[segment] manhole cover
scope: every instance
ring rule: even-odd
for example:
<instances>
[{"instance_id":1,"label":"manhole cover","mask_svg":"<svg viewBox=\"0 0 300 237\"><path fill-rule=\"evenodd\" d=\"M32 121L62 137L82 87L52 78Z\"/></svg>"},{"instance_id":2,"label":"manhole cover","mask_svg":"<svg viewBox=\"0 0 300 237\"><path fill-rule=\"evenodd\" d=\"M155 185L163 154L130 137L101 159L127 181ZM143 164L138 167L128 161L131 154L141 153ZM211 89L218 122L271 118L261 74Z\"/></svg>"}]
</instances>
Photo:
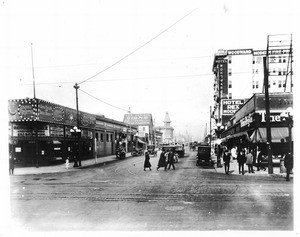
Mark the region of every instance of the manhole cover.
<instances>
[{"instance_id":1,"label":"manhole cover","mask_svg":"<svg viewBox=\"0 0 300 237\"><path fill-rule=\"evenodd\" d=\"M184 209L184 207L182 206L169 206L165 207L166 210L171 211L180 211Z\"/></svg>"}]
</instances>

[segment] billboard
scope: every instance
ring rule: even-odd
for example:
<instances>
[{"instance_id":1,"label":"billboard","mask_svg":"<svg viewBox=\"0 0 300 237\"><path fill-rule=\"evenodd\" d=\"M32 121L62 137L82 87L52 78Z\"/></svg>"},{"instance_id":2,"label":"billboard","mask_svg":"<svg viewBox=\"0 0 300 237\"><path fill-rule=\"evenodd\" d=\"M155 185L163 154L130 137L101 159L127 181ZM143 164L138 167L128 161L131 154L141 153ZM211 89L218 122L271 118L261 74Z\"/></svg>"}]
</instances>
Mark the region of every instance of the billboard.
<instances>
[{"instance_id":1,"label":"billboard","mask_svg":"<svg viewBox=\"0 0 300 237\"><path fill-rule=\"evenodd\" d=\"M153 126L152 121L152 115L150 114L125 114L123 122L128 124L135 125L147 125L151 127Z\"/></svg>"},{"instance_id":2,"label":"billboard","mask_svg":"<svg viewBox=\"0 0 300 237\"><path fill-rule=\"evenodd\" d=\"M223 99L222 102L222 115L233 115L243 106L244 102L244 100L240 99Z\"/></svg>"}]
</instances>

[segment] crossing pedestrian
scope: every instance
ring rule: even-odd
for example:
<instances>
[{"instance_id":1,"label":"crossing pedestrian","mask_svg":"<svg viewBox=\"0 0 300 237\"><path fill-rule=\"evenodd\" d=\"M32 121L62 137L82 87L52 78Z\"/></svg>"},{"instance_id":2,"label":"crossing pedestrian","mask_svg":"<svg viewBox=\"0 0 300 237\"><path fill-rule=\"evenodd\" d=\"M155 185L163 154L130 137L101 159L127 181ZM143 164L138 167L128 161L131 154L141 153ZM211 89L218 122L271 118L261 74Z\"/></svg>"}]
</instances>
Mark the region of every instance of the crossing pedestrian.
<instances>
[{"instance_id":1,"label":"crossing pedestrian","mask_svg":"<svg viewBox=\"0 0 300 237\"><path fill-rule=\"evenodd\" d=\"M291 152L289 152L285 155L284 160L284 165L286 169L286 181L290 181L290 173L293 168L293 154L292 156Z\"/></svg>"},{"instance_id":2,"label":"crossing pedestrian","mask_svg":"<svg viewBox=\"0 0 300 237\"><path fill-rule=\"evenodd\" d=\"M160 155L159 162L158 160L157 171L160 167L164 167L165 169L166 166L166 162L165 151L162 151Z\"/></svg>"},{"instance_id":3,"label":"crossing pedestrian","mask_svg":"<svg viewBox=\"0 0 300 237\"><path fill-rule=\"evenodd\" d=\"M150 157L148 151L146 151L145 154L144 169L144 171L146 171L146 167L147 169L148 167L151 172L151 168Z\"/></svg>"},{"instance_id":4,"label":"crossing pedestrian","mask_svg":"<svg viewBox=\"0 0 300 237\"><path fill-rule=\"evenodd\" d=\"M231 155L231 154L227 148L224 153L223 158L225 170L225 174L229 174L230 165Z\"/></svg>"},{"instance_id":5,"label":"crossing pedestrian","mask_svg":"<svg viewBox=\"0 0 300 237\"><path fill-rule=\"evenodd\" d=\"M169 170L172 165L173 169L174 170L175 170L174 159L174 154L171 149L168 154L168 168Z\"/></svg>"},{"instance_id":6,"label":"crossing pedestrian","mask_svg":"<svg viewBox=\"0 0 300 237\"><path fill-rule=\"evenodd\" d=\"M245 151L242 149L241 149L238 151L237 160L239 167L239 174L243 173L241 174L244 175L244 165L246 161Z\"/></svg>"},{"instance_id":7,"label":"crossing pedestrian","mask_svg":"<svg viewBox=\"0 0 300 237\"><path fill-rule=\"evenodd\" d=\"M248 167L248 172L250 173L254 173L253 166L253 155L251 151L252 150L248 150L246 156L246 163Z\"/></svg>"}]
</instances>

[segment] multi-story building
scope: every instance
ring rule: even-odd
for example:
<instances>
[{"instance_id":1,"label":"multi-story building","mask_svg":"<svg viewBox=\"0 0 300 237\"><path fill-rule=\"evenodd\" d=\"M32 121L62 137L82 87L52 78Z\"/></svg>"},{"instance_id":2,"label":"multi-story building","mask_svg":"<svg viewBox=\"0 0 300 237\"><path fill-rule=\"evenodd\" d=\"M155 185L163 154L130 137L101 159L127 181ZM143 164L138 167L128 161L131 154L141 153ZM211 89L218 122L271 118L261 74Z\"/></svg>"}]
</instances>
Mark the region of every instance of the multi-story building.
<instances>
[{"instance_id":1,"label":"multi-story building","mask_svg":"<svg viewBox=\"0 0 300 237\"><path fill-rule=\"evenodd\" d=\"M133 114L129 113L131 114L125 114L124 117L123 121L124 123L134 125L138 127L138 137L139 137L146 143L153 146L155 137L153 126L153 123L152 114L148 113L140 114Z\"/></svg>"},{"instance_id":2,"label":"multi-story building","mask_svg":"<svg viewBox=\"0 0 300 237\"><path fill-rule=\"evenodd\" d=\"M240 49L236 49L232 50L219 50L215 55L213 65L213 71L215 75L214 86L214 99L215 103L213 112L216 122L224 125L230 118L240 107L247 99L251 98L253 94L264 92L264 57L266 57L266 50ZM292 60L292 51L289 49L273 49L268 51L269 57L268 67L269 75L269 93L286 92L292 92L293 87L291 66Z\"/></svg>"}]
</instances>

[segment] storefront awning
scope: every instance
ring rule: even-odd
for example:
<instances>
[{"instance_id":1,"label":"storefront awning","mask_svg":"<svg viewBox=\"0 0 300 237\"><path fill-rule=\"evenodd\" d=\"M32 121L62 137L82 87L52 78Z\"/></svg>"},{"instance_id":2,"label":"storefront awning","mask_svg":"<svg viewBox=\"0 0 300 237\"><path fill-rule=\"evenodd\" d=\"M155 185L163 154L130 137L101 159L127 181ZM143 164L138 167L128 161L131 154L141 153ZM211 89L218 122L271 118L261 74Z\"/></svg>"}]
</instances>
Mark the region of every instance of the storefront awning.
<instances>
[{"instance_id":1,"label":"storefront awning","mask_svg":"<svg viewBox=\"0 0 300 237\"><path fill-rule=\"evenodd\" d=\"M230 139L239 137L246 136L246 137L249 141L249 137L247 132L246 131L244 132L237 133L235 134L229 135L222 139L222 141L228 141Z\"/></svg>"},{"instance_id":2,"label":"storefront awning","mask_svg":"<svg viewBox=\"0 0 300 237\"><path fill-rule=\"evenodd\" d=\"M138 138L137 140L138 142L143 144L147 144L147 143Z\"/></svg>"},{"instance_id":3,"label":"storefront awning","mask_svg":"<svg viewBox=\"0 0 300 237\"><path fill-rule=\"evenodd\" d=\"M271 130L271 142L281 142L281 139L284 139L284 141L288 141L289 136L289 132L287 127L272 127ZM254 131L250 138L250 141L254 143L259 142L267 142L266 128L259 128ZM293 136L292 139L293 141Z\"/></svg>"}]
</instances>

